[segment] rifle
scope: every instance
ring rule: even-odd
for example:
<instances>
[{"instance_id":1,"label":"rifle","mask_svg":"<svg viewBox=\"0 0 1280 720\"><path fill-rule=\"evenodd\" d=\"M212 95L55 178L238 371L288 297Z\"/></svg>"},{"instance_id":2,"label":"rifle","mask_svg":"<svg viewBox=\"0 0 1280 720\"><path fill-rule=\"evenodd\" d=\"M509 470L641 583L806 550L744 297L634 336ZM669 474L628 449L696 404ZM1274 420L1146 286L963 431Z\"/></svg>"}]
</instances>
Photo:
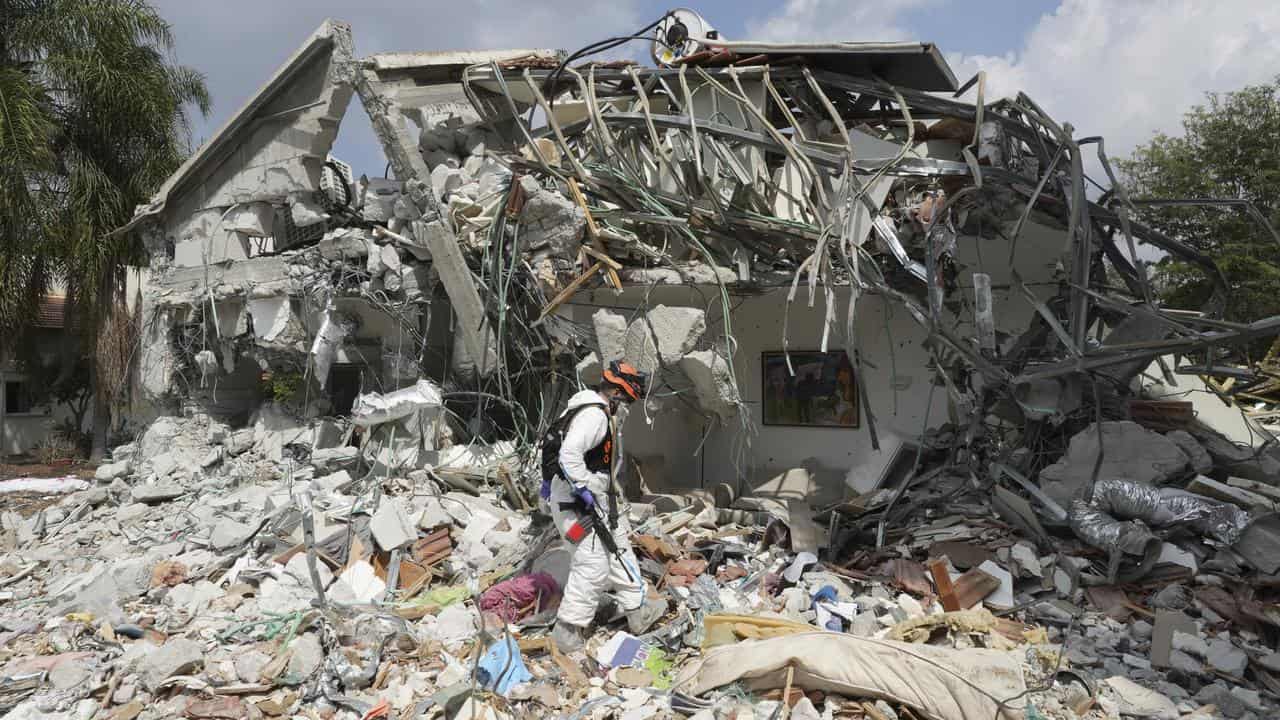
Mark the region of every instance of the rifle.
<instances>
[{"instance_id":1,"label":"rifle","mask_svg":"<svg viewBox=\"0 0 1280 720\"><path fill-rule=\"evenodd\" d=\"M579 499L575 498L574 502L558 503L561 510L574 510L579 516L579 521L566 533L566 537L575 544L585 538L587 532L594 530L607 551L617 560L633 583L640 582L622 556L615 539L600 512L598 504L588 507Z\"/></svg>"}]
</instances>

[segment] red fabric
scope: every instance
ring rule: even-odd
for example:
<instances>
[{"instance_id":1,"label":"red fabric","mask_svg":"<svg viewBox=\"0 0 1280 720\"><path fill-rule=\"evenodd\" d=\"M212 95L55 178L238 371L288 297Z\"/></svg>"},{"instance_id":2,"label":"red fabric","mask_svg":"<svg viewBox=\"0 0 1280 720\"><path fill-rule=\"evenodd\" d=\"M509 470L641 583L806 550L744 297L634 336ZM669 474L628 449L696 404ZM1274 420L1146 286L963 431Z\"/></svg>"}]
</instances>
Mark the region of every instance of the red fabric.
<instances>
[{"instance_id":1,"label":"red fabric","mask_svg":"<svg viewBox=\"0 0 1280 720\"><path fill-rule=\"evenodd\" d=\"M534 609L546 609L561 592L559 585L553 577L546 573L534 573L502 581L492 586L481 596L480 603L482 611L493 613L507 622L513 622L520 619L526 615L526 609L540 599L540 606Z\"/></svg>"}]
</instances>

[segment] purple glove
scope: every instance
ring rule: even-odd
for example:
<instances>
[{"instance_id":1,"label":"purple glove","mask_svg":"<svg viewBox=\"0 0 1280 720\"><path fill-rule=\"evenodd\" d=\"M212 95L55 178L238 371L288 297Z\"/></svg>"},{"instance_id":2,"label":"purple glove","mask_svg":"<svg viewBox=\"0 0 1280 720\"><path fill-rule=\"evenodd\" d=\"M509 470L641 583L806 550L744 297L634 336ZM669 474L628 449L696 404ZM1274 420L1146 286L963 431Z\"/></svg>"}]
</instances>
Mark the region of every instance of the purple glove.
<instances>
[{"instance_id":1,"label":"purple glove","mask_svg":"<svg viewBox=\"0 0 1280 720\"><path fill-rule=\"evenodd\" d=\"M588 488L584 487L574 487L572 493L575 498L582 502L586 509L590 509L594 507L596 503L594 496Z\"/></svg>"},{"instance_id":2,"label":"purple glove","mask_svg":"<svg viewBox=\"0 0 1280 720\"><path fill-rule=\"evenodd\" d=\"M545 480L541 483L539 495L544 501L549 501L551 494L551 483L549 480Z\"/></svg>"}]
</instances>

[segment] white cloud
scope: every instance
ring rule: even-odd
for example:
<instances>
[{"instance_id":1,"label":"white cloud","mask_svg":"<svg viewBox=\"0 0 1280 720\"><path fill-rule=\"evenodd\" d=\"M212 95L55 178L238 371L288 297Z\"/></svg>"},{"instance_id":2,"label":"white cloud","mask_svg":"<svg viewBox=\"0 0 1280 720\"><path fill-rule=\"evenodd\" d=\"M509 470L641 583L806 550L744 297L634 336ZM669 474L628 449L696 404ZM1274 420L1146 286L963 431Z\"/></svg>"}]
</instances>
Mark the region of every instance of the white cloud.
<instances>
[{"instance_id":1,"label":"white cloud","mask_svg":"<svg viewBox=\"0 0 1280 720\"><path fill-rule=\"evenodd\" d=\"M841 0L788 0L776 14L748 24L746 38L754 40L811 42L835 40L844 41L886 41L910 39L910 30L900 24L900 14L914 8L935 4L938 0L882 0L878 2Z\"/></svg>"},{"instance_id":2,"label":"white cloud","mask_svg":"<svg viewBox=\"0 0 1280 720\"><path fill-rule=\"evenodd\" d=\"M223 0L219 2L192 2L188 0L152 0L160 13L174 28L177 61L205 72L214 101L212 117L196 126L196 141L204 139L248 99L303 40L328 16L352 24L356 54L363 56L379 52L520 48L563 48L571 51L602 38L630 33L656 18L639 8L640 0L616 0L610 3L584 3L568 0L542 0L536 4L509 0L475 0L469 3L374 0L354 4L345 0L311 0L291 3L262 0ZM334 151L356 167L357 172L382 173L383 154L358 103L353 101Z\"/></svg>"},{"instance_id":3,"label":"white cloud","mask_svg":"<svg viewBox=\"0 0 1280 720\"><path fill-rule=\"evenodd\" d=\"M979 69L987 70L991 95L1010 95L1022 89L1059 122L1071 122L1079 136L1103 135L1110 155L1124 154L1156 132L1179 133L1182 113L1203 100L1206 91L1225 91L1272 79L1280 68L1280 4L1270 0L1222 0L1210 3L1197 0L1107 2L1103 0L1065 0L1053 14L1043 16L1016 52L1001 56L949 56L958 77L968 78Z\"/></svg>"},{"instance_id":4,"label":"white cloud","mask_svg":"<svg viewBox=\"0 0 1280 720\"><path fill-rule=\"evenodd\" d=\"M1079 136L1103 135L1110 155L1124 154L1159 131L1178 134L1182 114L1204 98L1205 91L1226 91L1274 78L1280 71L1280 3L1275 0L1063 0L1056 10L1043 16L1024 37L1008 37L1009 53L998 56L948 54L948 59L962 83L980 69L988 71L988 98L1024 91L1059 122L1071 122ZM889 40L914 38L907 14L939 4L928 0L890 0L848 3L837 0L788 0L775 14L748 25L748 37L781 40ZM990 32L999 32L1000 18L990 17ZM936 38L945 51L947 37Z\"/></svg>"}]
</instances>

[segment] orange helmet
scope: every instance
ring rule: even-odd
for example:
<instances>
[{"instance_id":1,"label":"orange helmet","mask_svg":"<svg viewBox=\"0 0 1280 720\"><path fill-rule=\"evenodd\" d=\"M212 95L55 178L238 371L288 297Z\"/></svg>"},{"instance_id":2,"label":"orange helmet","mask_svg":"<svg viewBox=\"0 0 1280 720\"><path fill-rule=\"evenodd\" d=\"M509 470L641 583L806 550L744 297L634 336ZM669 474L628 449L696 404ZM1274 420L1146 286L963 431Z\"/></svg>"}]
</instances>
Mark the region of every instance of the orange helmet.
<instances>
[{"instance_id":1,"label":"orange helmet","mask_svg":"<svg viewBox=\"0 0 1280 720\"><path fill-rule=\"evenodd\" d=\"M638 370L628 362L612 361L608 368L603 371L602 375L604 380L621 389L633 401L639 400L645 393L645 388L648 383L648 374Z\"/></svg>"}]
</instances>

